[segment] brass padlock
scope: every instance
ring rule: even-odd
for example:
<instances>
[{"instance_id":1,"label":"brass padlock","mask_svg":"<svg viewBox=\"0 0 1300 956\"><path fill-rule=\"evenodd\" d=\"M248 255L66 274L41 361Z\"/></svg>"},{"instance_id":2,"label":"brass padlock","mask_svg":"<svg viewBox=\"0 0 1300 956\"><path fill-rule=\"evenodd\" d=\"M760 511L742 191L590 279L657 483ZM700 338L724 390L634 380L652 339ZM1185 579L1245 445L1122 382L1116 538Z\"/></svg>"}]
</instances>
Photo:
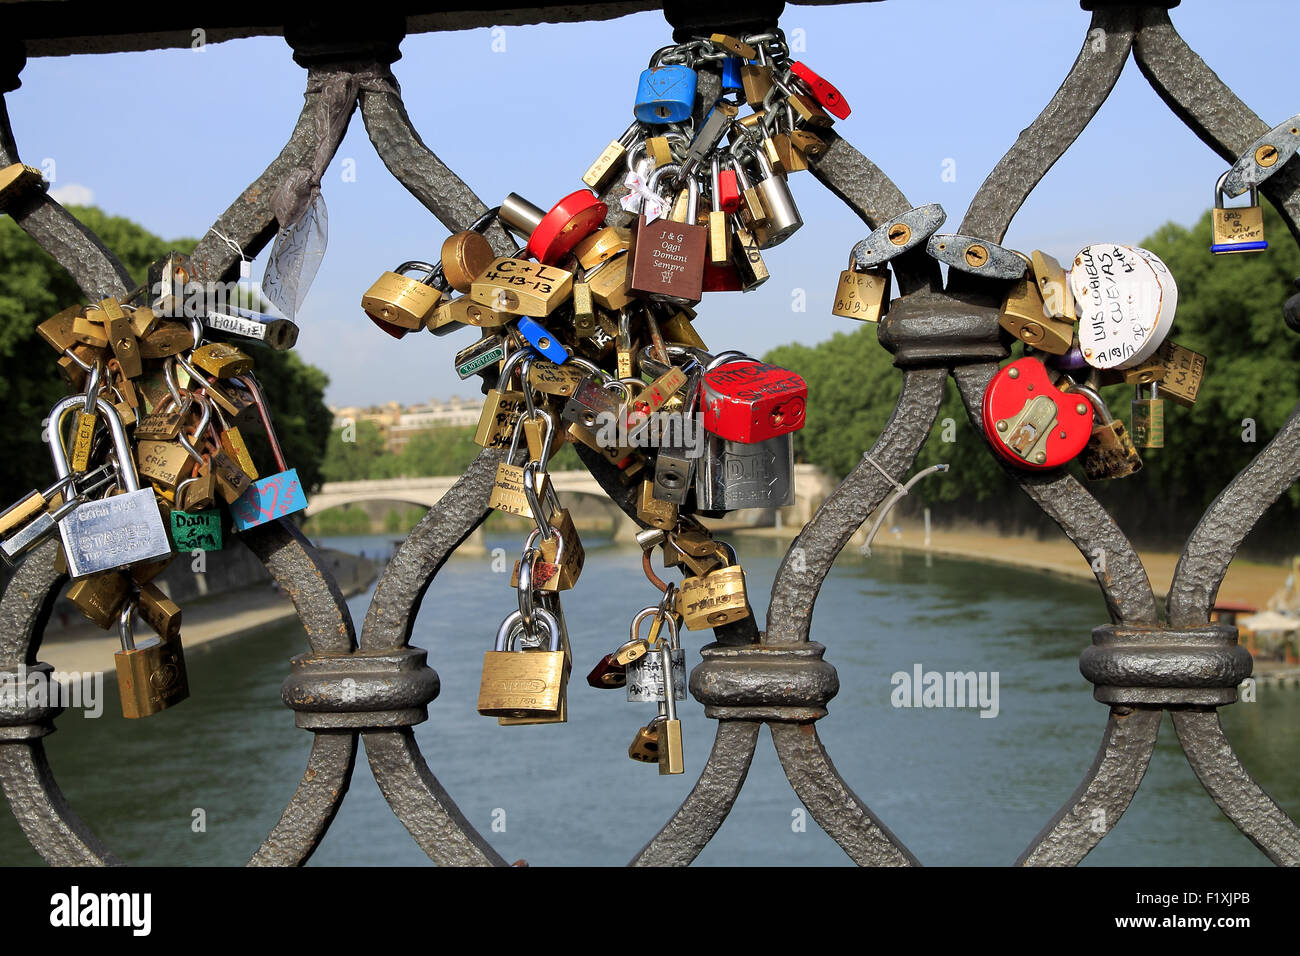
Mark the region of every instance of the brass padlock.
<instances>
[{"instance_id":1,"label":"brass padlock","mask_svg":"<svg viewBox=\"0 0 1300 956\"><path fill-rule=\"evenodd\" d=\"M585 564L585 551L568 508L555 510L550 519L552 534L549 538L541 538L540 530L536 529L530 534L524 549L526 551L535 546L540 550L540 562L552 565L557 569L553 580L541 582L534 575L533 586L545 592L553 592L571 589L575 586ZM514 566L510 582L511 587L518 587L519 561Z\"/></svg>"},{"instance_id":2,"label":"brass padlock","mask_svg":"<svg viewBox=\"0 0 1300 956\"><path fill-rule=\"evenodd\" d=\"M879 322L882 316L887 313L891 293L892 275L887 265L865 269L859 269L855 257L851 252L847 269L841 272L835 295L832 311L833 315L870 322Z\"/></svg>"},{"instance_id":3,"label":"brass padlock","mask_svg":"<svg viewBox=\"0 0 1300 956\"><path fill-rule=\"evenodd\" d=\"M473 230L466 230L448 237L442 245L440 261L444 277L449 285L458 292L468 293L474 280L491 265L494 255L491 245L481 233Z\"/></svg>"},{"instance_id":4,"label":"brass padlock","mask_svg":"<svg viewBox=\"0 0 1300 956\"><path fill-rule=\"evenodd\" d=\"M0 169L0 215L20 200L48 188L48 184L44 179L39 169L20 163L15 163Z\"/></svg>"},{"instance_id":5,"label":"brass padlock","mask_svg":"<svg viewBox=\"0 0 1300 956\"><path fill-rule=\"evenodd\" d=\"M126 574L119 571L107 571L74 581L67 591L67 597L93 624L107 631L118 619L123 606L131 594L133 580Z\"/></svg>"},{"instance_id":6,"label":"brass padlock","mask_svg":"<svg viewBox=\"0 0 1300 956\"><path fill-rule=\"evenodd\" d=\"M218 341L202 345L191 353L189 360L194 365L216 378L232 378L250 371L254 364L250 356L233 346Z\"/></svg>"},{"instance_id":7,"label":"brass padlock","mask_svg":"<svg viewBox=\"0 0 1300 956\"><path fill-rule=\"evenodd\" d=\"M508 445L526 405L523 392L509 389L510 383L516 369L521 361L531 354L523 349L514 353L504 362L495 387L487 392L474 439L476 443L486 448L496 448Z\"/></svg>"},{"instance_id":8,"label":"brass padlock","mask_svg":"<svg viewBox=\"0 0 1300 956\"><path fill-rule=\"evenodd\" d=\"M1164 374L1158 379L1163 396L1184 407L1191 407L1195 402L1204 376L1206 356L1167 340L1156 351L1156 357L1164 368Z\"/></svg>"},{"instance_id":9,"label":"brass padlock","mask_svg":"<svg viewBox=\"0 0 1300 956\"><path fill-rule=\"evenodd\" d=\"M1151 383L1151 398L1141 398L1141 387L1137 389L1137 396L1132 403L1133 440L1136 447L1155 449L1164 448L1164 401L1157 396L1157 384Z\"/></svg>"},{"instance_id":10,"label":"brass padlock","mask_svg":"<svg viewBox=\"0 0 1300 956\"><path fill-rule=\"evenodd\" d=\"M442 298L442 293L431 285L434 273L426 264L415 262L405 262L394 271L384 273L363 296L361 304L364 311L373 319L410 330L417 330L423 327L427 318ZM425 280L412 279L404 273L418 269L427 272Z\"/></svg>"},{"instance_id":11,"label":"brass padlock","mask_svg":"<svg viewBox=\"0 0 1300 956\"><path fill-rule=\"evenodd\" d=\"M1220 177L1216 184L1214 208L1212 212L1213 239L1210 251L1215 254L1226 254L1265 251L1269 243L1264 239L1263 220L1263 211L1259 204L1257 187L1250 186L1250 205L1243 207L1225 208L1223 186L1230 170Z\"/></svg>"},{"instance_id":12,"label":"brass padlock","mask_svg":"<svg viewBox=\"0 0 1300 956\"><path fill-rule=\"evenodd\" d=\"M631 284L630 255L625 252L614 255L599 266L587 273L586 278L593 300L603 308L616 311L625 307L632 301Z\"/></svg>"},{"instance_id":13,"label":"brass padlock","mask_svg":"<svg viewBox=\"0 0 1300 956\"><path fill-rule=\"evenodd\" d=\"M1091 388L1076 385L1070 389L1071 393L1079 393L1090 403L1097 418L1086 446L1080 457L1086 479L1091 480L1102 480L1124 477L1141 470L1143 463L1122 421L1113 417L1101 396Z\"/></svg>"},{"instance_id":14,"label":"brass padlock","mask_svg":"<svg viewBox=\"0 0 1300 956\"><path fill-rule=\"evenodd\" d=\"M672 650L668 641L662 641L659 646L663 669L663 683L665 694L665 718L662 724L659 738L658 765L659 775L684 774L684 758L681 722L677 715L676 700L676 690L673 677Z\"/></svg>"},{"instance_id":15,"label":"brass padlock","mask_svg":"<svg viewBox=\"0 0 1300 956\"><path fill-rule=\"evenodd\" d=\"M574 276L573 273L551 266L514 257L499 257L472 283L470 295L473 300L492 310L517 316L524 315L536 318L544 318L569 297Z\"/></svg>"},{"instance_id":16,"label":"brass padlock","mask_svg":"<svg viewBox=\"0 0 1300 956\"><path fill-rule=\"evenodd\" d=\"M139 474L160 488L174 492L184 477L188 477L194 461L189 452L177 442L149 441L139 441L136 446L136 456Z\"/></svg>"},{"instance_id":17,"label":"brass padlock","mask_svg":"<svg viewBox=\"0 0 1300 956\"><path fill-rule=\"evenodd\" d=\"M561 634L557 618L545 608L533 607L533 613L548 638L548 650L511 650L511 646L525 631L521 611L513 611L499 627L494 649L485 653L477 710L484 716L532 718L559 715L566 694L569 665L561 645Z\"/></svg>"},{"instance_id":18,"label":"brass padlock","mask_svg":"<svg viewBox=\"0 0 1300 956\"><path fill-rule=\"evenodd\" d=\"M1038 280L1031 274L1012 284L1004 299L999 319L1001 327L1032 347L1053 354L1065 354L1073 344L1075 325L1074 321L1059 320L1048 315ZM1067 288L1066 295L1072 295Z\"/></svg>"},{"instance_id":19,"label":"brass padlock","mask_svg":"<svg viewBox=\"0 0 1300 956\"><path fill-rule=\"evenodd\" d=\"M718 542L718 547L725 549L730 555L730 563L704 575L683 578L677 598L677 612L682 616L684 625L692 631L717 627L749 616L753 613L748 605L744 571L736 561L734 549Z\"/></svg>"},{"instance_id":20,"label":"brass padlock","mask_svg":"<svg viewBox=\"0 0 1300 956\"><path fill-rule=\"evenodd\" d=\"M645 726L639 729L632 743L628 749L628 756L635 761L649 763L658 763L659 759L660 725L666 719L666 715L657 715Z\"/></svg>"},{"instance_id":21,"label":"brass padlock","mask_svg":"<svg viewBox=\"0 0 1300 956\"><path fill-rule=\"evenodd\" d=\"M631 248L632 238L631 228L607 226L598 230L582 240L574 247L573 252L583 269L590 271L617 255Z\"/></svg>"},{"instance_id":22,"label":"brass padlock","mask_svg":"<svg viewBox=\"0 0 1300 956\"><path fill-rule=\"evenodd\" d=\"M188 682L182 646L179 637L148 638L139 642L134 639L132 621L137 603L132 599L124 605L119 615L119 630L123 650L115 653L115 665L123 714L128 719L147 717L179 703L188 697Z\"/></svg>"}]
</instances>

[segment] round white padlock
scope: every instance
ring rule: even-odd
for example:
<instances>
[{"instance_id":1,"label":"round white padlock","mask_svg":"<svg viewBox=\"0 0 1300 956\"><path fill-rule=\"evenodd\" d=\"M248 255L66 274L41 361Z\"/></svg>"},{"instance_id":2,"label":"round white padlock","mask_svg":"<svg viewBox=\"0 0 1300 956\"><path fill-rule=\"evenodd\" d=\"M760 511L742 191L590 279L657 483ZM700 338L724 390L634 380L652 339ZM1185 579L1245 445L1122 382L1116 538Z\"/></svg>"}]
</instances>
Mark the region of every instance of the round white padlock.
<instances>
[{"instance_id":1,"label":"round white padlock","mask_svg":"<svg viewBox=\"0 0 1300 956\"><path fill-rule=\"evenodd\" d=\"M1075 256L1069 275L1069 283L1077 305L1080 347L1085 361L1091 366L1102 369L1135 367L1155 353L1171 329L1177 305L1177 287L1169 268L1153 253L1142 248L1110 243L1097 243L1085 247Z\"/></svg>"}]
</instances>

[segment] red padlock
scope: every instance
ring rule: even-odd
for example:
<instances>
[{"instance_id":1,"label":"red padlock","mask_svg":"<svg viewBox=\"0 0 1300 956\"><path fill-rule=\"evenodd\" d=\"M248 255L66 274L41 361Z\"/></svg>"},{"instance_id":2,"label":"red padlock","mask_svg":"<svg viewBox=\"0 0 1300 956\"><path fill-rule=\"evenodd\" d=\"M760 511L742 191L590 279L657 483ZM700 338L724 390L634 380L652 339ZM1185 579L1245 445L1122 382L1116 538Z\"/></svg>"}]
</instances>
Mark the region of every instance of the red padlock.
<instances>
[{"instance_id":1,"label":"red padlock","mask_svg":"<svg viewBox=\"0 0 1300 956\"><path fill-rule=\"evenodd\" d=\"M381 329L392 337L399 339L408 334L411 330L402 327L377 318L373 315L366 313L368 318L373 322Z\"/></svg>"},{"instance_id":2,"label":"red padlock","mask_svg":"<svg viewBox=\"0 0 1300 956\"><path fill-rule=\"evenodd\" d=\"M719 265L706 261L703 268L702 279L702 292L720 292L741 291L743 286L739 273L735 266L730 263Z\"/></svg>"},{"instance_id":3,"label":"red padlock","mask_svg":"<svg viewBox=\"0 0 1300 956\"><path fill-rule=\"evenodd\" d=\"M501 205L499 213L501 221L528 238L527 251L540 262L552 266L570 252L576 245L603 225L607 212L607 205L587 189L580 189L564 197L545 213L531 203L514 193L509 194Z\"/></svg>"},{"instance_id":4,"label":"red padlock","mask_svg":"<svg viewBox=\"0 0 1300 956\"><path fill-rule=\"evenodd\" d=\"M791 64L790 71L807 85L813 96L824 109L839 119L846 119L852 110L838 89L801 62L796 61Z\"/></svg>"},{"instance_id":5,"label":"red padlock","mask_svg":"<svg viewBox=\"0 0 1300 956\"><path fill-rule=\"evenodd\" d=\"M718 188L718 196L714 198L714 209L720 209L730 215L740 208L742 198L736 171L732 169L724 169L719 172Z\"/></svg>"},{"instance_id":6,"label":"red padlock","mask_svg":"<svg viewBox=\"0 0 1300 956\"><path fill-rule=\"evenodd\" d=\"M805 422L807 386L802 377L791 371L749 359L737 359L704 373L702 385L703 422L706 430L724 439L745 443L761 442L802 428Z\"/></svg>"},{"instance_id":7,"label":"red padlock","mask_svg":"<svg viewBox=\"0 0 1300 956\"><path fill-rule=\"evenodd\" d=\"M1034 357L1025 357L1010 363L995 374L985 392L982 411L983 429L990 444L1001 457L1023 469L1044 470L1062 466L1080 454L1087 444L1093 429L1093 405L1082 394L1063 392L1052 383L1043 364Z\"/></svg>"}]
</instances>

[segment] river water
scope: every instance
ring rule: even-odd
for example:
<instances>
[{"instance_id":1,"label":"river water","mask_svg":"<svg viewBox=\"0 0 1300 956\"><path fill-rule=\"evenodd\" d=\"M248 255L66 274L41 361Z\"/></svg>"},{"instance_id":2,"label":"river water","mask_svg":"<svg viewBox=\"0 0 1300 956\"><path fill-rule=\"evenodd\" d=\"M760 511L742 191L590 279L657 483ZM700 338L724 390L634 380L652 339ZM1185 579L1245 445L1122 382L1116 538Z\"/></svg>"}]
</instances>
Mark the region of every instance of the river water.
<instances>
[{"instance_id":1,"label":"river water","mask_svg":"<svg viewBox=\"0 0 1300 956\"><path fill-rule=\"evenodd\" d=\"M817 727L838 770L883 822L927 865L1010 864L1077 786L1093 759L1108 713L1078 672L1077 656L1106 611L1094 586L969 562L878 549L870 558L841 555L818 600L812 633L838 671L842 689ZM523 858L536 865L623 864L656 832L690 791L711 749L715 725L692 698L681 704L687 774L669 777L626 758L626 747L654 708L626 702L622 690L596 691L583 679L595 660L625 639L632 614L658 596L641 574L638 550L591 542L579 587L562 595L575 659L565 725L504 727L474 711L483 656L515 598L505 573L493 573L491 554L451 558L429 591L415 625L413 643L428 649L443 690L415 734L430 767L464 812L508 861ZM108 683L103 718L91 720L69 710L46 742L52 767L72 806L119 855L131 863L241 865L273 826L305 767L312 735L297 729L278 696L289 658L307 648L301 628L295 625L189 650L190 700L149 720L122 719L114 684ZM1192 774L1166 718L1149 771L1128 813L1085 862L1089 865L1255 865L1267 861L1219 812ZM848 865L847 857L802 811L764 730L745 786L729 818L698 860L702 864ZM1293 817L1300 816L1300 689L1259 686L1256 701L1223 708L1223 725L1248 769ZM422 864L427 860L385 804L361 751L348 796L312 865ZM925 671L983 672L997 676L997 716L984 719L977 708L894 707L892 674ZM738 539L752 601L760 620L784 546L773 541ZM39 863L9 813L0 815L0 863ZM374 556L391 546L386 537L326 539L325 544ZM683 641L691 667L711 632L686 632ZM348 602L359 629L370 595L365 593ZM488 537L513 559L518 540ZM105 664L111 675L112 639L105 637Z\"/></svg>"}]
</instances>

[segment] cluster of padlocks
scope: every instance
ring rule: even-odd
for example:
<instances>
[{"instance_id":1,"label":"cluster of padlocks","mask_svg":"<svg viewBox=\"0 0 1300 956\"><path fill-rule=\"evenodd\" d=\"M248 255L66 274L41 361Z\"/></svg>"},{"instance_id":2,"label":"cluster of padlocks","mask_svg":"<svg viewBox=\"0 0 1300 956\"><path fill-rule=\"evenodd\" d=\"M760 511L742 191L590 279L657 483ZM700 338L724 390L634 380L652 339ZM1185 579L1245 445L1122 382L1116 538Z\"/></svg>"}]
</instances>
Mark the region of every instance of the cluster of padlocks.
<instances>
[{"instance_id":1,"label":"cluster of padlocks","mask_svg":"<svg viewBox=\"0 0 1300 956\"><path fill-rule=\"evenodd\" d=\"M149 268L149 283L126 296L68 308L38 325L37 334L59 354L58 369L74 394L53 405L48 422L48 438L56 480L46 489L33 491L0 514L0 554L11 564L56 533L61 544L55 565L73 580L66 597L94 624L107 630L117 625L122 646L115 659L123 712L126 717L147 717L187 698L188 688L181 639L181 609L153 582L178 552L221 550L224 530L242 531L302 509L307 505L295 471L284 461L263 392L252 371L253 360L229 340L290 348L298 335L292 323L237 307L211 308L185 256L173 253ZM277 473L261 478L241 432L260 420L276 460ZM133 626L137 614L158 636L136 639Z\"/></svg>"},{"instance_id":2,"label":"cluster of padlocks","mask_svg":"<svg viewBox=\"0 0 1300 956\"><path fill-rule=\"evenodd\" d=\"M1167 340L1177 305L1177 284L1165 264L1147 249L1111 243L1092 244L1079 251L1068 268L1041 250L1028 255L980 238L936 232L946 219L942 207L935 204L914 208L879 227L855 246L835 293L833 314L873 322L889 312L890 260L926 241L927 253L952 268L1007 283L999 318L1000 326L1027 346L1026 354L1001 368L986 387L982 409L983 431L996 454L1013 465L1034 471L1057 468L1079 457L1088 480L1124 477L1142 468L1138 449L1164 447L1164 399L1189 407L1195 402L1205 372L1205 356ZM1262 213L1257 206L1215 212L1215 253L1261 250ZM1098 394L1101 386L1134 384L1133 437ZM1226 224L1253 217L1257 226L1243 229Z\"/></svg>"},{"instance_id":3,"label":"cluster of padlocks","mask_svg":"<svg viewBox=\"0 0 1300 956\"><path fill-rule=\"evenodd\" d=\"M507 724L565 721L572 656L557 593L574 586L585 558L572 519L548 483L547 462L564 441L578 441L613 465L624 485L635 488L646 572L662 598L635 616L628 641L600 660L587 679L594 688L626 687L629 701L657 701L659 713L638 731L628 756L658 764L662 773L682 773L681 728L675 710L687 687L679 630L713 628L750 616L743 572L732 548L714 540L697 516L719 517L738 508L781 507L792 502L792 433L804 424L807 388L800 376L737 352L710 353L691 323L704 292L749 291L769 277L760 251L782 242L803 224L786 178L827 147L816 133L850 112L839 92L803 64L791 61L783 37L777 32L736 38L717 34L660 49L641 76L630 127L604 150L582 178L587 185L543 211L514 193L474 224L443 242L439 263L408 262L381 277L361 299L366 314L382 329L398 338L424 327L439 336L469 325L482 336L455 357L459 376L494 375L475 438L484 447L510 449L491 494L491 507L535 522L512 577L520 606L501 623L494 649L486 653L478 710ZM495 221L525 242L513 256L496 257L482 232ZM651 552L661 547L664 565L690 571L679 585L664 584L650 567ZM717 74L720 92L694 122L702 71ZM614 220L597 193L621 175L626 191ZM528 460L513 464L522 445Z\"/></svg>"}]
</instances>

